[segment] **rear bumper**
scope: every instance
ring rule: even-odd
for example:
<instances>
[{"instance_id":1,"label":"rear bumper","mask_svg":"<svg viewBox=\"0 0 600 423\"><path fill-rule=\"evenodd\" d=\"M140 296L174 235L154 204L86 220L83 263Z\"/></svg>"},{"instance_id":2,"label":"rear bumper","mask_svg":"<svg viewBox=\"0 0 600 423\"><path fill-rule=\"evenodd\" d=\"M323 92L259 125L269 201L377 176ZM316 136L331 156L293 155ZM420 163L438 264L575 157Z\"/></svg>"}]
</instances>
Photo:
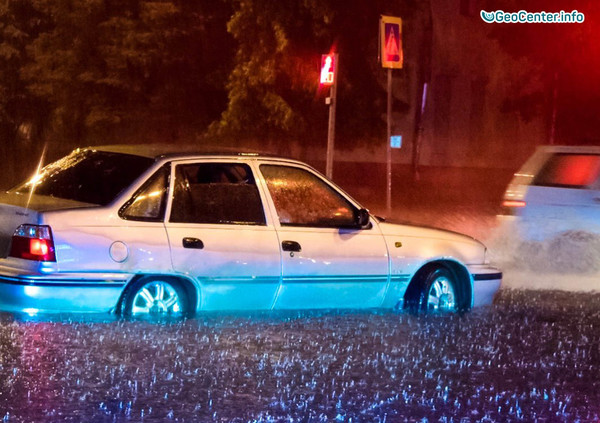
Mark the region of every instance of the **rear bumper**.
<instances>
[{"instance_id":1,"label":"rear bumper","mask_svg":"<svg viewBox=\"0 0 600 423\"><path fill-rule=\"evenodd\" d=\"M487 265L472 265L467 267L472 276L473 277L473 307L492 304L495 294L500 288L502 280L502 272L497 268Z\"/></svg>"},{"instance_id":2,"label":"rear bumper","mask_svg":"<svg viewBox=\"0 0 600 423\"><path fill-rule=\"evenodd\" d=\"M90 277L83 278L79 275L55 275L49 276L12 276L0 275L0 311L33 313L42 312L108 312L114 309L127 282L128 277L124 275L94 275Z\"/></svg>"}]
</instances>

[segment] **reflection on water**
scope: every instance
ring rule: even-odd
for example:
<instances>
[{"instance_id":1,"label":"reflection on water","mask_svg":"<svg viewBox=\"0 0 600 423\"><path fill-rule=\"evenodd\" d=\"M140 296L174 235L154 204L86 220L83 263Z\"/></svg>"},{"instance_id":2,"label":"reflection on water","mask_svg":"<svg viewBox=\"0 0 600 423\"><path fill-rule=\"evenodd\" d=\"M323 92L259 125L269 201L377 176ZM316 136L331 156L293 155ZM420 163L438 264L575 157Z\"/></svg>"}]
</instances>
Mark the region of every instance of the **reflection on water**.
<instances>
[{"instance_id":1,"label":"reflection on water","mask_svg":"<svg viewBox=\"0 0 600 423\"><path fill-rule=\"evenodd\" d=\"M123 321L109 316L81 316L29 317L4 315L0 320L0 417L7 421L142 421L146 422L189 421L245 422L250 421L316 421L391 422L407 416L412 420L444 421L466 419L470 421L504 421L514 419L555 421L592 420L600 417L600 310L600 295L550 292L502 291L495 306L459 316L417 316L387 313L208 314L182 322Z\"/></svg>"}]
</instances>

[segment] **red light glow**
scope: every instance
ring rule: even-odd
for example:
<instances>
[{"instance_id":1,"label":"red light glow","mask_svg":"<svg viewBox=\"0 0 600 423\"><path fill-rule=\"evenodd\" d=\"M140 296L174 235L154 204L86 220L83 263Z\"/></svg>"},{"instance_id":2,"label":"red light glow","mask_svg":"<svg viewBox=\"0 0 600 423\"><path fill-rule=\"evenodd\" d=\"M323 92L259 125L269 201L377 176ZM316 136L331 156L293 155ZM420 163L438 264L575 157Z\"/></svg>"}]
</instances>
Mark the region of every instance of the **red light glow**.
<instances>
[{"instance_id":1,"label":"red light glow","mask_svg":"<svg viewBox=\"0 0 600 423\"><path fill-rule=\"evenodd\" d=\"M525 207L527 202L515 200L506 200L501 204L505 207L509 207L516 208Z\"/></svg>"},{"instance_id":2,"label":"red light glow","mask_svg":"<svg viewBox=\"0 0 600 423\"><path fill-rule=\"evenodd\" d=\"M327 55L322 55L321 66L320 80L320 84L325 85L334 85L335 58L333 54L329 54Z\"/></svg>"},{"instance_id":3,"label":"red light glow","mask_svg":"<svg viewBox=\"0 0 600 423\"><path fill-rule=\"evenodd\" d=\"M49 248L46 240L40 239L31 239L30 242L30 253L34 255L41 256L45 256L49 253Z\"/></svg>"}]
</instances>

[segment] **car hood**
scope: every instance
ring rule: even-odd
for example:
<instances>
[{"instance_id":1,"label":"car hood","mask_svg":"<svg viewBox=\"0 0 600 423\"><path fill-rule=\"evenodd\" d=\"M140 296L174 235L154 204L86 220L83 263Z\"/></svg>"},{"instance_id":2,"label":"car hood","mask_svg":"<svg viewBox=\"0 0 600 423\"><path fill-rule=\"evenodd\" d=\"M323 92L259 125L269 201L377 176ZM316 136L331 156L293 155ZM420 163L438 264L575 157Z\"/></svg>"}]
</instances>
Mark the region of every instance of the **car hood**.
<instances>
[{"instance_id":1,"label":"car hood","mask_svg":"<svg viewBox=\"0 0 600 423\"><path fill-rule=\"evenodd\" d=\"M474 238L464 234L452 231L402 222L398 222L386 220L379 222L380 229L383 235L390 236L403 236L425 238L472 244L475 243L485 247L482 243Z\"/></svg>"}]
</instances>

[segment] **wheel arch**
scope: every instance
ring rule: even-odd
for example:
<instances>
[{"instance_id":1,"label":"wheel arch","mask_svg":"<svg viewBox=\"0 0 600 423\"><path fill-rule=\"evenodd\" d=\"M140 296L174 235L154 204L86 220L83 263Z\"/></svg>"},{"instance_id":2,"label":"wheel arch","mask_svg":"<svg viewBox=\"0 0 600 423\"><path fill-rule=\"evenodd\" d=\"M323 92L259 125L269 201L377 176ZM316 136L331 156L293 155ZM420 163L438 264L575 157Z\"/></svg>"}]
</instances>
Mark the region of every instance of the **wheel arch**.
<instances>
[{"instance_id":1,"label":"wheel arch","mask_svg":"<svg viewBox=\"0 0 600 423\"><path fill-rule=\"evenodd\" d=\"M125 299L129 291L130 287L142 278L155 279L160 279L176 283L184 290L190 309L190 313L194 314L198 311L200 302L200 290L196 283L190 278L181 275L145 273L143 274L137 274L130 279L122 291L117 304L116 310L117 314L121 314L122 312Z\"/></svg>"},{"instance_id":2,"label":"wheel arch","mask_svg":"<svg viewBox=\"0 0 600 423\"><path fill-rule=\"evenodd\" d=\"M436 259L424 263L413 275L404 294L404 304L409 306L419 299L422 285L423 285L428 274L439 267L447 269L454 275L458 286L456 286L457 304L458 311L467 311L471 309L472 305L473 293L472 282L470 274L466 267L462 263L449 259Z\"/></svg>"}]
</instances>

